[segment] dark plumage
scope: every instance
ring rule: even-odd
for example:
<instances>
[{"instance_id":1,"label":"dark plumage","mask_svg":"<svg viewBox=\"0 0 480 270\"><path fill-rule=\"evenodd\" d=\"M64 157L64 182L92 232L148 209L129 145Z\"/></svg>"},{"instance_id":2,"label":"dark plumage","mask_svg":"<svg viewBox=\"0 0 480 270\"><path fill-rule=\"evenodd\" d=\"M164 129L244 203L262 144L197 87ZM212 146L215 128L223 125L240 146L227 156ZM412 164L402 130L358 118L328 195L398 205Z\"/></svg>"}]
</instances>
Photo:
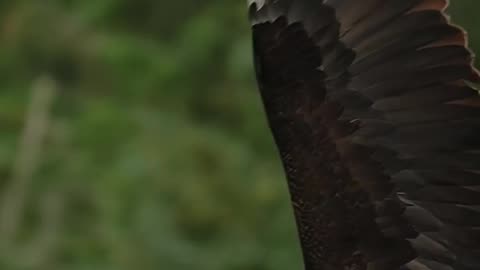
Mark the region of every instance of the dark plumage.
<instances>
[{"instance_id":1,"label":"dark plumage","mask_svg":"<svg viewBox=\"0 0 480 270\"><path fill-rule=\"evenodd\" d=\"M249 4L253 35L254 55L257 78L269 123L285 169L307 270L480 270L480 138L480 97L467 81L478 82L480 77L472 65L472 54L466 47L464 31L450 23L444 12L447 0L256 0Z\"/></svg>"}]
</instances>

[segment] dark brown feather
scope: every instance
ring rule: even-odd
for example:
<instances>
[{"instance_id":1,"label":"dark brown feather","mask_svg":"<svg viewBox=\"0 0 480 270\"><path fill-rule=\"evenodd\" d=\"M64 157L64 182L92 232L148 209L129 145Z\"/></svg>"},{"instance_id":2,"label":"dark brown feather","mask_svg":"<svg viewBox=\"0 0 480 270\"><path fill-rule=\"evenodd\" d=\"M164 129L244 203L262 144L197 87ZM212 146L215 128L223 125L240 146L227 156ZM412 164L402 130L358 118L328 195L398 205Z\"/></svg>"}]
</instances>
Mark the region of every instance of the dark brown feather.
<instances>
[{"instance_id":1,"label":"dark brown feather","mask_svg":"<svg viewBox=\"0 0 480 270\"><path fill-rule=\"evenodd\" d=\"M465 81L480 81L478 73L472 66L472 54L467 48L463 30L450 24L444 12L447 0L271 0L260 6L252 3L250 10L253 33L256 73L268 120L285 169L307 270L476 270L480 269L480 144L480 97Z\"/></svg>"}]
</instances>

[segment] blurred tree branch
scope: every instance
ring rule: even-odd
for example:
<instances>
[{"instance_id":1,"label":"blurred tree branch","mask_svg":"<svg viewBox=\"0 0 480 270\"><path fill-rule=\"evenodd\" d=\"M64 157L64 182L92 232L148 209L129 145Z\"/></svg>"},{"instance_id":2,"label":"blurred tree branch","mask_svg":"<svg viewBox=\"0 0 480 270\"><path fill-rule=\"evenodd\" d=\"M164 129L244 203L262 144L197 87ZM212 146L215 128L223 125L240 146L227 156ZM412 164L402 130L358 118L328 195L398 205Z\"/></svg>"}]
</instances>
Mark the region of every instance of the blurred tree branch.
<instances>
[{"instance_id":1,"label":"blurred tree branch","mask_svg":"<svg viewBox=\"0 0 480 270\"><path fill-rule=\"evenodd\" d=\"M33 82L31 90L31 98L27 113L23 132L18 147L17 155L13 165L10 181L5 189L0 207L0 245L3 249L8 248L12 245L22 224L26 202L29 191L35 172L42 160L43 153L42 149L49 126L50 122L50 112L57 89L57 85L53 79L46 75L40 77Z\"/></svg>"}]
</instances>

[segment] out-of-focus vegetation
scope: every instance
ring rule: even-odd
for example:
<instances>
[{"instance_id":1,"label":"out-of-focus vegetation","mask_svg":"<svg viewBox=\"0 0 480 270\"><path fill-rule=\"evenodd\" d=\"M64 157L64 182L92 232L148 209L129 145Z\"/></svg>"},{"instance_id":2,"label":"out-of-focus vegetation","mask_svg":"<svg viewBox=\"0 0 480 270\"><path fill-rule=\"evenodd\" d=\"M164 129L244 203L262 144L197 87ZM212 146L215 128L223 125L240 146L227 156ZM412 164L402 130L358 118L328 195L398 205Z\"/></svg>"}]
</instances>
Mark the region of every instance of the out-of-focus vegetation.
<instances>
[{"instance_id":1,"label":"out-of-focus vegetation","mask_svg":"<svg viewBox=\"0 0 480 270\"><path fill-rule=\"evenodd\" d=\"M120 270L124 269L213 270L282 270L301 269L301 258L284 178L267 128L252 71L249 26L246 19L245 1L207 0L66 0L26 1L0 1L0 269L13 270ZM480 51L480 33L477 29L479 0L452 0L453 19L471 31L471 44Z\"/></svg>"}]
</instances>

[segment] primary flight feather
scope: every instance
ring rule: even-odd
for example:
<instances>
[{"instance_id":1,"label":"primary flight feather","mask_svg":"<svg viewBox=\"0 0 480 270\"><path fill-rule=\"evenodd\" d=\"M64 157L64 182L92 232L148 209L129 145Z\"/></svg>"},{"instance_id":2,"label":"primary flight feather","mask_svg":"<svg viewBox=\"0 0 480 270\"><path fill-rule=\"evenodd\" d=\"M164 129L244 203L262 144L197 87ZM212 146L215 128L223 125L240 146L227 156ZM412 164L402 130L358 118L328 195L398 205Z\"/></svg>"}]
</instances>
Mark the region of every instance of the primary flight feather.
<instances>
[{"instance_id":1,"label":"primary flight feather","mask_svg":"<svg viewBox=\"0 0 480 270\"><path fill-rule=\"evenodd\" d=\"M444 12L448 0L248 0L253 35L254 57L257 79L268 120L285 169L304 257L305 269L313 270L480 270L480 152L480 100L478 92L469 85L480 80L478 72L472 65L472 54L466 47L465 32L450 23Z\"/></svg>"}]
</instances>

